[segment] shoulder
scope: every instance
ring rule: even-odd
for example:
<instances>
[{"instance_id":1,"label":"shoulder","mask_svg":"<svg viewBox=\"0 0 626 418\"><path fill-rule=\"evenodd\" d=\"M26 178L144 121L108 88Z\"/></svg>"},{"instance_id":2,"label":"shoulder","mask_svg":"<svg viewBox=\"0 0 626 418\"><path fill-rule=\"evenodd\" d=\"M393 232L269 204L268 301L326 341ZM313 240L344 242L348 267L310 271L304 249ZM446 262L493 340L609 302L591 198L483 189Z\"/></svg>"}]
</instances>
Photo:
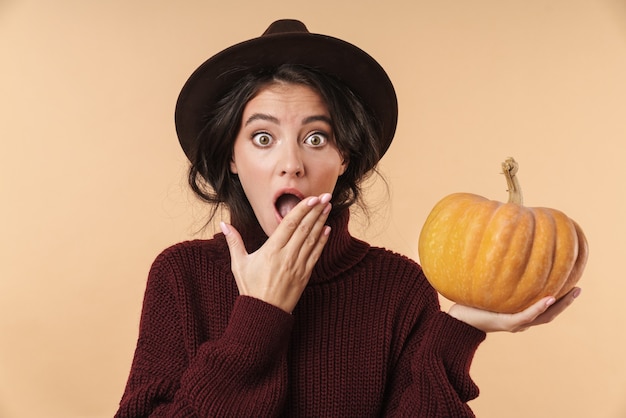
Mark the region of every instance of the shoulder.
<instances>
[{"instance_id":1,"label":"shoulder","mask_svg":"<svg viewBox=\"0 0 626 418\"><path fill-rule=\"evenodd\" d=\"M226 242L222 234L219 234L210 239L200 239L183 241L172 245L161 252L157 258L170 258L180 256L185 256L198 254L203 255L208 255L219 256L228 252Z\"/></svg>"},{"instance_id":2,"label":"shoulder","mask_svg":"<svg viewBox=\"0 0 626 418\"><path fill-rule=\"evenodd\" d=\"M361 267L375 277L400 285L411 285L419 284L420 286L428 284L420 266L416 261L407 256L385 248L372 246L364 258Z\"/></svg>"},{"instance_id":3,"label":"shoulder","mask_svg":"<svg viewBox=\"0 0 626 418\"><path fill-rule=\"evenodd\" d=\"M369 262L387 272L396 271L399 273L411 275L423 275L421 267L416 261L404 255L385 248L372 246L369 250L368 257Z\"/></svg>"},{"instance_id":4,"label":"shoulder","mask_svg":"<svg viewBox=\"0 0 626 418\"><path fill-rule=\"evenodd\" d=\"M402 301L410 300L412 304L418 302L438 307L438 299L437 294L426 278L420 265L414 260L405 255L380 247L371 247L365 261L366 267L370 272L374 272L374 279L382 282L387 291L395 294Z\"/></svg>"},{"instance_id":5,"label":"shoulder","mask_svg":"<svg viewBox=\"0 0 626 418\"><path fill-rule=\"evenodd\" d=\"M220 233L211 239L204 239L190 240L177 243L165 249L158 255L153 263L152 269L159 268L194 269L203 264L208 263L220 263L224 261L229 261L229 255L227 246L224 238Z\"/></svg>"},{"instance_id":6,"label":"shoulder","mask_svg":"<svg viewBox=\"0 0 626 418\"><path fill-rule=\"evenodd\" d=\"M206 240L193 240L177 243L165 249L156 257L151 266L148 275L146 293L190 295L191 294L201 293L199 287L218 286L227 278L230 271L230 258L224 238L217 237Z\"/></svg>"}]
</instances>

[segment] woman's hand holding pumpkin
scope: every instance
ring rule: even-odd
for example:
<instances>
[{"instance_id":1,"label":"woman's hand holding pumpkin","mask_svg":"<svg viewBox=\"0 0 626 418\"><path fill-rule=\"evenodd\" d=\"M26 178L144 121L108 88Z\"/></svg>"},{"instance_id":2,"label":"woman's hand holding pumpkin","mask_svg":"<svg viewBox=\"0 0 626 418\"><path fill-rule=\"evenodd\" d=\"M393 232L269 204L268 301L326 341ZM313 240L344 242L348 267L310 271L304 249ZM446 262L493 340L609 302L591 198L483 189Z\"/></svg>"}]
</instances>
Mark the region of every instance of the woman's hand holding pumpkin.
<instances>
[{"instance_id":1,"label":"woman's hand holding pumpkin","mask_svg":"<svg viewBox=\"0 0 626 418\"><path fill-rule=\"evenodd\" d=\"M226 238L231 256L231 268L240 294L257 298L291 313L299 300L308 282L314 266L319 258L328 239L330 227L324 226L331 208L330 194L324 194L318 197L310 197L303 200L288 213L262 247L253 253L249 254L239 233L234 227L222 223L221 228Z\"/></svg>"},{"instance_id":2,"label":"woman's hand holding pumpkin","mask_svg":"<svg viewBox=\"0 0 626 418\"><path fill-rule=\"evenodd\" d=\"M581 292L580 288L576 287L557 301L552 297L545 297L521 312L513 314L505 314L486 311L457 304L454 304L449 310L450 315L468 324L485 332L494 332L498 331L519 332L534 326L549 323L568 307Z\"/></svg>"}]
</instances>

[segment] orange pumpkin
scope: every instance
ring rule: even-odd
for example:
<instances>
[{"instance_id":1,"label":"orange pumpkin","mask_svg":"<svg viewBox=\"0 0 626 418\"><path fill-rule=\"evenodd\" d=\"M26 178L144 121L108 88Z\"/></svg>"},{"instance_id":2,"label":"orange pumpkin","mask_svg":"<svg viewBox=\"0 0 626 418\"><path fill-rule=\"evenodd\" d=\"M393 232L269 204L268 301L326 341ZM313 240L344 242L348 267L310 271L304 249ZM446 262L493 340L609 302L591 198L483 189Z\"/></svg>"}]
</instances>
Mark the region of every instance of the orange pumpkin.
<instances>
[{"instance_id":1,"label":"orange pumpkin","mask_svg":"<svg viewBox=\"0 0 626 418\"><path fill-rule=\"evenodd\" d=\"M512 157L502 164L509 188L509 203L502 203L469 193L458 193L447 196L437 203L427 218L420 234L418 248L421 265L427 278L435 289L449 300L465 305L496 312L507 313L519 312L545 296L561 297L573 288L582 275L588 256L588 244L580 226L560 211L548 208L531 208L523 206L521 191L516 175L519 166Z\"/></svg>"}]
</instances>

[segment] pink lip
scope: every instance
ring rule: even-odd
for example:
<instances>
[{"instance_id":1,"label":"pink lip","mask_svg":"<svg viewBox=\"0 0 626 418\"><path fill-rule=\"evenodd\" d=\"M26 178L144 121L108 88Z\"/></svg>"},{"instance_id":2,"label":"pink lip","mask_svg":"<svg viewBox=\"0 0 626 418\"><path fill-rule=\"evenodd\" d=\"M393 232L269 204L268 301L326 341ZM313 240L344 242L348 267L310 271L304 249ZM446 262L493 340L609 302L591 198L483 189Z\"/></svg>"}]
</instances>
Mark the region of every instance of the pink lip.
<instances>
[{"instance_id":1,"label":"pink lip","mask_svg":"<svg viewBox=\"0 0 626 418\"><path fill-rule=\"evenodd\" d=\"M305 196L298 190L294 188L283 188L285 189L281 189L274 195L273 200L273 204L275 212L276 217L279 223L280 222L281 222L283 218L282 217L278 212L276 209L276 203L279 197L286 194L290 194L295 196L301 200L303 200Z\"/></svg>"}]
</instances>

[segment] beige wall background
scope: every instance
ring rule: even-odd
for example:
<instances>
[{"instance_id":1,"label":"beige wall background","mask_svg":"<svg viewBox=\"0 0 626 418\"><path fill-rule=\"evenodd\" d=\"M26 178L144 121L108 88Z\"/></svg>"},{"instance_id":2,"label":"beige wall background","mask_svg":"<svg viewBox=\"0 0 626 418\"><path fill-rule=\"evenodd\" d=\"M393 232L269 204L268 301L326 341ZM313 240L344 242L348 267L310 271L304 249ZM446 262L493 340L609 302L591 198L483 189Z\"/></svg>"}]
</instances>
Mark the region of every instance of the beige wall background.
<instances>
[{"instance_id":1,"label":"beige wall background","mask_svg":"<svg viewBox=\"0 0 626 418\"><path fill-rule=\"evenodd\" d=\"M276 18L293 17L304 20L311 31L331 34L355 42L380 60L397 86L401 115L395 143L381 164L390 186L391 200L379 195L379 183L371 185L376 217L368 228L356 217L354 234L417 259L417 238L428 211L441 196L458 191L474 192L496 200L507 199L499 162L513 155L521 165L520 176L528 205L559 208L583 225L591 250L580 299L553 324L523 334L491 334L478 351L472 370L482 394L472 405L479 417L626 417L626 350L623 263L626 252L626 167L626 2L622 0L403 0L227 2L220 1L110 0L0 0L0 360L0 416L6 418L39 418L112 417L123 389L132 358L147 271L154 257L169 244L197 236L206 210L186 191L186 161L174 135L173 110L178 91L192 70L211 54L231 44L258 35Z\"/></svg>"}]
</instances>

